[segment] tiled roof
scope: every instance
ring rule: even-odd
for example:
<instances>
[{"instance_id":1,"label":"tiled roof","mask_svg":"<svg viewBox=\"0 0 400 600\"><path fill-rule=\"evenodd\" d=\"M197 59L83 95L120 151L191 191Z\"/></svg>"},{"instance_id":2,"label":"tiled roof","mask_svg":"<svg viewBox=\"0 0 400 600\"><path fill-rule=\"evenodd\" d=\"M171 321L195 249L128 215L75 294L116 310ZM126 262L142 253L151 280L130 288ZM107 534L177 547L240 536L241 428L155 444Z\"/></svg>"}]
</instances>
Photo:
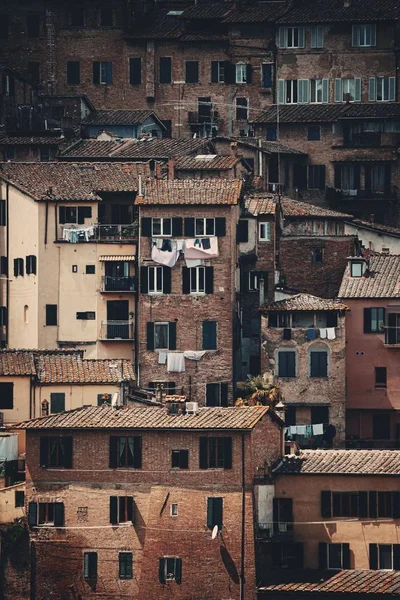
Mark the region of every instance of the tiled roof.
<instances>
[{"instance_id":1,"label":"tiled roof","mask_svg":"<svg viewBox=\"0 0 400 600\"><path fill-rule=\"evenodd\" d=\"M373 254L369 260L368 276L356 277L351 277L349 264L346 267L339 292L338 297L343 298L396 298L400 297L400 256L396 255L380 254Z\"/></svg>"},{"instance_id":2,"label":"tiled roof","mask_svg":"<svg viewBox=\"0 0 400 600\"><path fill-rule=\"evenodd\" d=\"M278 598L281 592L285 598L289 595L294 597L305 594L319 594L324 598L334 594L340 594L342 598L356 597L365 598L371 594L375 597L380 597L381 594L386 595L397 596L400 592L400 571L368 570L345 570L341 571L295 570L290 571L278 570L270 575L266 584L258 588L260 598L269 597Z\"/></svg>"},{"instance_id":3,"label":"tiled roof","mask_svg":"<svg viewBox=\"0 0 400 600\"><path fill-rule=\"evenodd\" d=\"M286 455L274 466L273 471L275 475L311 474L320 475L400 475L400 451L396 450L302 450L298 456L294 455Z\"/></svg>"},{"instance_id":4,"label":"tiled roof","mask_svg":"<svg viewBox=\"0 0 400 600\"><path fill-rule=\"evenodd\" d=\"M36 200L89 201L98 201L102 199L97 192L136 192L138 188L138 178L140 173L145 178L150 176L149 164L134 163L130 164L122 163L82 163L55 162L51 163L0 163L0 177L7 180Z\"/></svg>"},{"instance_id":5,"label":"tiled roof","mask_svg":"<svg viewBox=\"0 0 400 600\"><path fill-rule=\"evenodd\" d=\"M111 140L107 141L83 139L68 148L58 157L62 159L91 158L97 159L104 158L111 158L117 160L128 160L132 159L139 160L156 159L165 160L171 157L175 157L188 155L199 152L208 144L208 140L202 139L184 138L180 139L166 138L148 138L143 141L135 139L124 139L123 141Z\"/></svg>"},{"instance_id":6,"label":"tiled roof","mask_svg":"<svg viewBox=\"0 0 400 600\"><path fill-rule=\"evenodd\" d=\"M400 5L398 0L351 0L348 6L341 0L330 0L328 3L324 0L297 0L292 4L290 9L278 22L287 24L342 22L365 22L367 14L368 18L368 22L387 20L398 20L400 13Z\"/></svg>"},{"instance_id":7,"label":"tiled roof","mask_svg":"<svg viewBox=\"0 0 400 600\"><path fill-rule=\"evenodd\" d=\"M353 217L347 214L335 211L322 207L286 198L282 198L281 203L283 214L286 217L294 218L299 217L333 218L336 219L350 219Z\"/></svg>"},{"instance_id":8,"label":"tiled roof","mask_svg":"<svg viewBox=\"0 0 400 600\"><path fill-rule=\"evenodd\" d=\"M175 159L175 170L228 170L233 168L242 159L232 156L228 157L211 155L211 158L199 158L195 156L187 157L179 157Z\"/></svg>"},{"instance_id":9,"label":"tiled roof","mask_svg":"<svg viewBox=\"0 0 400 600\"><path fill-rule=\"evenodd\" d=\"M58 136L59 137L51 136L20 136L0 135L0 145L55 145L57 146L65 142L65 138Z\"/></svg>"},{"instance_id":10,"label":"tiled roof","mask_svg":"<svg viewBox=\"0 0 400 600\"><path fill-rule=\"evenodd\" d=\"M148 117L152 116L159 121L159 119L152 110L144 109L139 109L137 110L97 110L92 113L82 121L82 125L130 125L143 123Z\"/></svg>"},{"instance_id":11,"label":"tiled roof","mask_svg":"<svg viewBox=\"0 0 400 600\"><path fill-rule=\"evenodd\" d=\"M214 32L210 31L208 32L192 32L183 34L180 38L180 41L184 42L189 41L218 41L220 42L229 40L229 36L221 32Z\"/></svg>"},{"instance_id":12,"label":"tiled roof","mask_svg":"<svg viewBox=\"0 0 400 600\"><path fill-rule=\"evenodd\" d=\"M184 31L184 22L178 17L174 15L167 15L171 11L168 9L159 9L160 8L151 13L147 13L143 19L138 19L133 29L127 34L126 38L137 39L178 39Z\"/></svg>"},{"instance_id":13,"label":"tiled roof","mask_svg":"<svg viewBox=\"0 0 400 600\"><path fill-rule=\"evenodd\" d=\"M87 360L75 355L43 355L38 357L37 362L37 376L41 384L60 383L86 384L103 383L118 383L135 379L131 361L127 360L113 359L103 359Z\"/></svg>"},{"instance_id":14,"label":"tiled roof","mask_svg":"<svg viewBox=\"0 0 400 600\"><path fill-rule=\"evenodd\" d=\"M107 262L111 261L116 262L134 262L136 257L133 253L132 255L103 255L99 256L98 260L101 262Z\"/></svg>"},{"instance_id":15,"label":"tiled roof","mask_svg":"<svg viewBox=\"0 0 400 600\"><path fill-rule=\"evenodd\" d=\"M226 141L236 141L241 145L247 147L255 148L269 154L273 153L292 154L303 155L307 154L300 150L290 147L279 142L275 142L266 140L261 140L261 147L260 144L260 138L253 137L247 136L243 137L223 136L216 136L212 141L218 142L219 140Z\"/></svg>"},{"instance_id":16,"label":"tiled roof","mask_svg":"<svg viewBox=\"0 0 400 600\"><path fill-rule=\"evenodd\" d=\"M148 180L145 185L144 196L136 198L136 204L158 205L158 204L181 205L191 204L232 205L238 203L241 194L242 186L242 180L205 179L200 180Z\"/></svg>"},{"instance_id":17,"label":"tiled roof","mask_svg":"<svg viewBox=\"0 0 400 600\"><path fill-rule=\"evenodd\" d=\"M274 196L265 194L260 194L255 196L249 196L245 198L245 211L253 216L266 215L274 215L276 210L276 202Z\"/></svg>"},{"instance_id":18,"label":"tiled roof","mask_svg":"<svg viewBox=\"0 0 400 600\"><path fill-rule=\"evenodd\" d=\"M243 23L274 22L285 13L286 7L286 2L259 2L255 4L243 4L241 7L240 3L237 8L228 14L222 21L226 23Z\"/></svg>"},{"instance_id":19,"label":"tiled roof","mask_svg":"<svg viewBox=\"0 0 400 600\"><path fill-rule=\"evenodd\" d=\"M280 123L298 122L332 122L343 119L352 118L388 118L400 116L400 103L390 103L377 103L321 104L314 104L294 105L284 104L279 106L279 119ZM251 122L258 123L276 123L277 119L277 106L271 106L253 118Z\"/></svg>"},{"instance_id":20,"label":"tiled roof","mask_svg":"<svg viewBox=\"0 0 400 600\"><path fill-rule=\"evenodd\" d=\"M378 223L372 223L368 221L364 221L359 219L353 218L350 224L357 227L370 229L375 230L381 232L387 233L396 237L400 237L400 229L386 225Z\"/></svg>"},{"instance_id":21,"label":"tiled roof","mask_svg":"<svg viewBox=\"0 0 400 600\"><path fill-rule=\"evenodd\" d=\"M326 299L307 294L300 293L288 298L266 304L262 308L262 310L271 311L307 311L346 310L346 306L341 302L336 300Z\"/></svg>"},{"instance_id":22,"label":"tiled roof","mask_svg":"<svg viewBox=\"0 0 400 600\"><path fill-rule=\"evenodd\" d=\"M17 350L13 351L0 351L0 376L30 376L36 374L36 369L33 352L22 350Z\"/></svg>"},{"instance_id":23,"label":"tiled roof","mask_svg":"<svg viewBox=\"0 0 400 600\"><path fill-rule=\"evenodd\" d=\"M196 414L172 415L168 413L167 409L162 410L151 407L147 408L126 406L116 409L107 405L99 407L91 406L23 422L12 429L41 429L45 428L70 429L134 428L147 429L224 430L251 430L268 411L268 407L238 407L216 408L200 408Z\"/></svg>"},{"instance_id":24,"label":"tiled roof","mask_svg":"<svg viewBox=\"0 0 400 600\"><path fill-rule=\"evenodd\" d=\"M183 19L201 19L199 20L208 19L220 19L232 11L232 7L229 3L225 2L216 3L204 2L199 2L185 9L183 13L180 18Z\"/></svg>"}]
</instances>

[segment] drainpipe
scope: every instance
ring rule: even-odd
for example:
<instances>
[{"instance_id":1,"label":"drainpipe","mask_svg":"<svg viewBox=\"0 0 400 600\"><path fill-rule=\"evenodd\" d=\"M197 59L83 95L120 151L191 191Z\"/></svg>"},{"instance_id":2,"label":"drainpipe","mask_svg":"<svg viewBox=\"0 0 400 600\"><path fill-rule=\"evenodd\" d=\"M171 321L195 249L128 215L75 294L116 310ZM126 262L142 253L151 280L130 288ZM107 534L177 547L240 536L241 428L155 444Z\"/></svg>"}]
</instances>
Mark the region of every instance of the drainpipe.
<instances>
[{"instance_id":1,"label":"drainpipe","mask_svg":"<svg viewBox=\"0 0 400 600\"><path fill-rule=\"evenodd\" d=\"M264 277L261 277L259 280L259 306L261 307L264 305L265 301L265 284Z\"/></svg>"},{"instance_id":2,"label":"drainpipe","mask_svg":"<svg viewBox=\"0 0 400 600\"><path fill-rule=\"evenodd\" d=\"M245 596L245 592L244 588L245 584L245 435L246 434L242 433L241 455L242 469L242 498L241 521L241 553L240 576L240 600L244 600Z\"/></svg>"},{"instance_id":3,"label":"drainpipe","mask_svg":"<svg viewBox=\"0 0 400 600\"><path fill-rule=\"evenodd\" d=\"M8 268L8 273L6 283L6 303L7 309L6 342L7 349L9 345L9 334L10 310L9 301L10 291L9 287L10 281L10 266L11 268L9 257L9 239L10 237L9 232L10 228L9 219L9 184L7 181L6 186L6 234L7 238L6 245L6 249Z\"/></svg>"}]
</instances>

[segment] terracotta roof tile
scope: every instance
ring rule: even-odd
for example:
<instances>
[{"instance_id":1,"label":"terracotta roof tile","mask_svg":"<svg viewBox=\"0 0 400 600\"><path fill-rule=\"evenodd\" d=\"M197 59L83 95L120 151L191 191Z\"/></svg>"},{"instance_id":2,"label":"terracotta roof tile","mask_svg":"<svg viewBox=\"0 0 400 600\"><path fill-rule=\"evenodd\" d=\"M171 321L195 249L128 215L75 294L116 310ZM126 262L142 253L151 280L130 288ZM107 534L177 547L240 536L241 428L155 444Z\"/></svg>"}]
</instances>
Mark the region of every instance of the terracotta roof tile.
<instances>
[{"instance_id":1,"label":"terracotta roof tile","mask_svg":"<svg viewBox=\"0 0 400 600\"><path fill-rule=\"evenodd\" d=\"M396 255L380 254L375 254L370 257L369 262L368 276L354 277L350 277L350 267L348 264L345 270L338 296L340 298L396 298L400 297L400 256Z\"/></svg>"},{"instance_id":2,"label":"terracotta roof tile","mask_svg":"<svg viewBox=\"0 0 400 600\"><path fill-rule=\"evenodd\" d=\"M388 118L400 116L400 103L389 103L326 104L290 105L279 105L279 119L280 123L302 122L334 122L338 120L350 118ZM272 106L260 113L251 121L255 123L276 123L277 117L277 110L276 106Z\"/></svg>"},{"instance_id":3,"label":"terracotta roof tile","mask_svg":"<svg viewBox=\"0 0 400 600\"><path fill-rule=\"evenodd\" d=\"M310 23L347 22L365 22L367 14L369 22L388 20L398 20L400 13L400 5L398 0L352 0L348 6L341 0L332 0L328 3L324 0L298 0L291 5L291 9L277 22L284 23L297 23L295 24Z\"/></svg>"},{"instance_id":4,"label":"terracotta roof tile","mask_svg":"<svg viewBox=\"0 0 400 600\"><path fill-rule=\"evenodd\" d=\"M226 2L213 3L211 2L199 2L185 9L182 15L181 14L181 19L198 19L202 20L209 19L220 19L231 12L234 7Z\"/></svg>"},{"instance_id":5,"label":"terracotta roof tile","mask_svg":"<svg viewBox=\"0 0 400 600\"><path fill-rule=\"evenodd\" d=\"M249 196L245 198L245 208L246 212L255 217L262 215L274 215L276 211L276 201L275 196L271 195L263 194L255 196Z\"/></svg>"},{"instance_id":6,"label":"terracotta roof tile","mask_svg":"<svg viewBox=\"0 0 400 600\"><path fill-rule=\"evenodd\" d=\"M400 451L396 450L302 450L298 456L294 455L287 455L282 458L273 469L275 475L313 474L320 475L400 475Z\"/></svg>"},{"instance_id":7,"label":"terracotta roof tile","mask_svg":"<svg viewBox=\"0 0 400 600\"><path fill-rule=\"evenodd\" d=\"M14 351L0 351L0 376L30 376L36 374L36 369L33 352L22 350L18 350Z\"/></svg>"},{"instance_id":8,"label":"terracotta roof tile","mask_svg":"<svg viewBox=\"0 0 400 600\"><path fill-rule=\"evenodd\" d=\"M399 237L400 235L400 228L390 227L392 226L385 225L378 223L372 223L368 221L364 221L359 219L353 218L351 223L357 227L369 229L387 233Z\"/></svg>"},{"instance_id":9,"label":"terracotta roof tile","mask_svg":"<svg viewBox=\"0 0 400 600\"><path fill-rule=\"evenodd\" d=\"M300 293L288 298L266 304L260 310L271 311L307 311L346 310L346 306L342 302L335 300L321 298L308 294L304 294Z\"/></svg>"},{"instance_id":10,"label":"terracotta roof tile","mask_svg":"<svg viewBox=\"0 0 400 600\"><path fill-rule=\"evenodd\" d=\"M294 218L295 217L316 217L342 219L352 219L351 215L335 211L322 207L286 198L282 198L281 203L283 214L286 217Z\"/></svg>"},{"instance_id":11,"label":"terracotta roof tile","mask_svg":"<svg viewBox=\"0 0 400 600\"><path fill-rule=\"evenodd\" d=\"M210 155L211 157L205 158L206 155L200 155L203 157L200 158L196 156L184 157L179 157L175 159L175 170L228 170L233 168L242 159L232 156L231 157Z\"/></svg>"},{"instance_id":12,"label":"terracotta roof tile","mask_svg":"<svg viewBox=\"0 0 400 600\"><path fill-rule=\"evenodd\" d=\"M138 18L134 27L126 36L127 38L136 39L178 39L184 32L184 23L179 16L167 14L171 12L169 9L158 9L146 14L143 19Z\"/></svg>"},{"instance_id":13,"label":"terracotta roof tile","mask_svg":"<svg viewBox=\"0 0 400 600\"><path fill-rule=\"evenodd\" d=\"M65 142L65 138L60 136L56 137L52 136L19 136L5 135L0 137L0 145L54 145L58 146Z\"/></svg>"},{"instance_id":14,"label":"terracotta roof tile","mask_svg":"<svg viewBox=\"0 0 400 600\"><path fill-rule=\"evenodd\" d=\"M61 356L43 355L38 357L37 364L37 376L41 384L60 383L87 384L102 383L119 383L123 381L135 380L135 376L133 370L131 361L127 360L113 359L104 359L86 360L78 356L70 355Z\"/></svg>"},{"instance_id":15,"label":"terracotta roof tile","mask_svg":"<svg viewBox=\"0 0 400 600\"><path fill-rule=\"evenodd\" d=\"M165 409L146 408L125 406L117 409L106 405L99 407L91 406L23 422L12 429L41 429L45 428L70 429L83 428L87 429L116 428L165 429L177 429L196 430L200 429L225 430L251 430L268 411L268 407L241 407L213 408L200 408L196 414L172 415Z\"/></svg>"},{"instance_id":16,"label":"terracotta roof tile","mask_svg":"<svg viewBox=\"0 0 400 600\"><path fill-rule=\"evenodd\" d=\"M122 163L82 163L54 162L52 163L0 163L0 178L7 180L36 200L87 201L98 201L102 199L97 192L137 192L139 174L146 178L150 176L149 164L134 163L130 164Z\"/></svg>"},{"instance_id":17,"label":"terracotta roof tile","mask_svg":"<svg viewBox=\"0 0 400 600\"><path fill-rule=\"evenodd\" d=\"M145 140L129 139L125 139L121 141L113 140L106 141L87 139L80 140L68 148L66 148L59 158L63 159L92 158L96 159L105 158L109 158L115 160L128 160L132 159L139 160L147 160L154 159L165 160L171 157L179 157L201 152L208 145L208 140L204 139L196 139L190 138L186 139L160 138L146 138Z\"/></svg>"},{"instance_id":18,"label":"terracotta roof tile","mask_svg":"<svg viewBox=\"0 0 400 600\"><path fill-rule=\"evenodd\" d=\"M145 195L141 197L136 197L136 204L147 205L169 204L170 205L202 204L221 205L231 205L238 204L242 188L242 180L231 180L231 181L220 179L203 179L201 180L148 180L145 185Z\"/></svg>"},{"instance_id":19,"label":"terracotta roof tile","mask_svg":"<svg viewBox=\"0 0 400 600\"><path fill-rule=\"evenodd\" d=\"M255 4L243 4L228 14L222 21L226 23L247 23L270 22L274 22L285 13L286 7L286 2L259 2Z\"/></svg>"},{"instance_id":20,"label":"terracotta roof tile","mask_svg":"<svg viewBox=\"0 0 400 600\"><path fill-rule=\"evenodd\" d=\"M146 109L139 109L135 110L97 110L92 113L82 121L82 125L125 125L140 124L144 122L148 117L153 116L159 121L159 119L154 111Z\"/></svg>"}]
</instances>

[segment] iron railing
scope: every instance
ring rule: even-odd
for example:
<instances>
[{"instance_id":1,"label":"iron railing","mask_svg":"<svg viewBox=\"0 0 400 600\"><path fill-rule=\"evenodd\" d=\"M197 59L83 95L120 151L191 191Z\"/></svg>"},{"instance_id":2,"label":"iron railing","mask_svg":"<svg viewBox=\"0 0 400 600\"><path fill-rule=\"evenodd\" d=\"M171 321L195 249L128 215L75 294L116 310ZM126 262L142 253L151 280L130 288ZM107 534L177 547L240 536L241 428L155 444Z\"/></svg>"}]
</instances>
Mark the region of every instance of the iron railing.
<instances>
[{"instance_id":1,"label":"iron railing","mask_svg":"<svg viewBox=\"0 0 400 600\"><path fill-rule=\"evenodd\" d=\"M111 340L134 340L134 324L132 320L115 320L113 321L103 321L101 324L100 339L104 341Z\"/></svg>"},{"instance_id":2,"label":"iron railing","mask_svg":"<svg viewBox=\"0 0 400 600\"><path fill-rule=\"evenodd\" d=\"M102 280L101 289L102 292L118 292L123 291L128 292L132 292L136 291L136 278L128 276L122 277L102 276Z\"/></svg>"}]
</instances>

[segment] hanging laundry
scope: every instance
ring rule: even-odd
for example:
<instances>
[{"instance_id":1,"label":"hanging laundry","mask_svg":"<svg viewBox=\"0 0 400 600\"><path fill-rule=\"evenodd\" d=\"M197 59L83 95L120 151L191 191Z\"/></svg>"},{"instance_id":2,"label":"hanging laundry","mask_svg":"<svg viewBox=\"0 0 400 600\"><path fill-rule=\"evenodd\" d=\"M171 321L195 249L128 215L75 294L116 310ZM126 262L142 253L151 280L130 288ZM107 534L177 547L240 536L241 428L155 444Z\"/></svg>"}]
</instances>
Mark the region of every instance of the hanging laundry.
<instances>
[{"instance_id":1,"label":"hanging laundry","mask_svg":"<svg viewBox=\"0 0 400 600\"><path fill-rule=\"evenodd\" d=\"M305 336L307 341L311 341L317 338L317 331L314 329L311 328L306 331Z\"/></svg>"},{"instance_id":2,"label":"hanging laundry","mask_svg":"<svg viewBox=\"0 0 400 600\"><path fill-rule=\"evenodd\" d=\"M336 339L335 328L333 327L329 327L331 328L327 328L327 339L332 340Z\"/></svg>"},{"instance_id":3,"label":"hanging laundry","mask_svg":"<svg viewBox=\"0 0 400 600\"><path fill-rule=\"evenodd\" d=\"M313 435L323 435L323 424L316 424L312 426L313 431Z\"/></svg>"},{"instance_id":4,"label":"hanging laundry","mask_svg":"<svg viewBox=\"0 0 400 600\"><path fill-rule=\"evenodd\" d=\"M205 355L206 351L184 351L184 358L186 359L198 361Z\"/></svg>"},{"instance_id":5,"label":"hanging laundry","mask_svg":"<svg viewBox=\"0 0 400 600\"><path fill-rule=\"evenodd\" d=\"M312 426L310 425L306 425L306 434L305 434L307 438L311 438L312 436Z\"/></svg>"},{"instance_id":6,"label":"hanging laundry","mask_svg":"<svg viewBox=\"0 0 400 600\"><path fill-rule=\"evenodd\" d=\"M167 353L165 352L159 352L158 357L158 364L166 364L167 357Z\"/></svg>"},{"instance_id":7,"label":"hanging laundry","mask_svg":"<svg viewBox=\"0 0 400 600\"><path fill-rule=\"evenodd\" d=\"M200 266L204 266L205 262L203 259L186 259L186 267L189 268Z\"/></svg>"},{"instance_id":8,"label":"hanging laundry","mask_svg":"<svg viewBox=\"0 0 400 600\"><path fill-rule=\"evenodd\" d=\"M292 335L292 332L290 328L284 328L283 333L283 339L286 340L290 340Z\"/></svg>"},{"instance_id":9,"label":"hanging laundry","mask_svg":"<svg viewBox=\"0 0 400 600\"><path fill-rule=\"evenodd\" d=\"M184 251L185 259L196 259L200 258L206 259L215 258L219 256L218 247L218 237L209 237L207 239L210 247L206 249L203 246L201 239L185 239L185 249Z\"/></svg>"},{"instance_id":10,"label":"hanging laundry","mask_svg":"<svg viewBox=\"0 0 400 600\"><path fill-rule=\"evenodd\" d=\"M202 246L203 250L209 250L211 247L210 239L208 238L203 238L201 241Z\"/></svg>"},{"instance_id":11,"label":"hanging laundry","mask_svg":"<svg viewBox=\"0 0 400 600\"><path fill-rule=\"evenodd\" d=\"M304 425L298 425L297 428L297 434L305 436L306 434L306 426Z\"/></svg>"},{"instance_id":12,"label":"hanging laundry","mask_svg":"<svg viewBox=\"0 0 400 600\"><path fill-rule=\"evenodd\" d=\"M320 338L322 339L326 339L327 335L327 329L325 328L320 328Z\"/></svg>"},{"instance_id":13,"label":"hanging laundry","mask_svg":"<svg viewBox=\"0 0 400 600\"><path fill-rule=\"evenodd\" d=\"M185 372L185 363L184 354L176 352L174 353L167 353L167 372Z\"/></svg>"},{"instance_id":14,"label":"hanging laundry","mask_svg":"<svg viewBox=\"0 0 400 600\"><path fill-rule=\"evenodd\" d=\"M297 426L290 426L290 434L292 435L296 435L297 433Z\"/></svg>"}]
</instances>

